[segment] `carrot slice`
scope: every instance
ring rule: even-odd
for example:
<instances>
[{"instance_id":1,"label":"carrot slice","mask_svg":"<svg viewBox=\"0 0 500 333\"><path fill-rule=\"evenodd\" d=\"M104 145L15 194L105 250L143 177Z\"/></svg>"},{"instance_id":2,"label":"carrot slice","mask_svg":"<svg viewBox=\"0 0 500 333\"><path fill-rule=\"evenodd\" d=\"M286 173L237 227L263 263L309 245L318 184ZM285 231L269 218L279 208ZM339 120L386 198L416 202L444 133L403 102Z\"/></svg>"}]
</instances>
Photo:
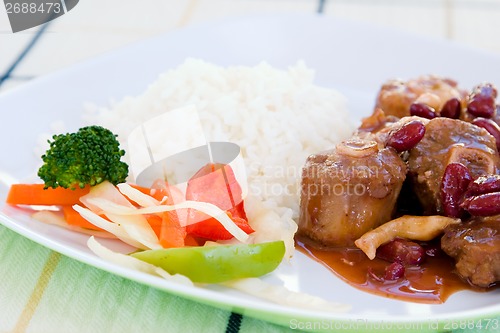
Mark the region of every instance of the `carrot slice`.
<instances>
[{"instance_id":1,"label":"carrot slice","mask_svg":"<svg viewBox=\"0 0 500 333\"><path fill-rule=\"evenodd\" d=\"M99 227L94 225L81 216L78 212L74 210L72 206L62 206L62 209L66 222L70 225L78 226L84 228L95 230L104 230ZM101 217L105 218L107 217L103 216Z\"/></svg>"},{"instance_id":2,"label":"carrot slice","mask_svg":"<svg viewBox=\"0 0 500 333\"><path fill-rule=\"evenodd\" d=\"M8 204L19 205L71 205L79 203L80 197L88 193L90 189L88 186L82 189L78 188L73 190L60 187L56 188L50 188L44 189L44 184L13 184L10 188L6 201Z\"/></svg>"},{"instance_id":3,"label":"carrot slice","mask_svg":"<svg viewBox=\"0 0 500 333\"><path fill-rule=\"evenodd\" d=\"M147 220L150 225L157 236L158 236L160 243L164 248L181 247L186 246L185 242L186 232L184 227L181 227L179 222L176 216L175 212L166 212L161 216L154 214L150 214L146 215ZM195 240L190 237L188 240L190 244L197 244L196 240Z\"/></svg>"},{"instance_id":4,"label":"carrot slice","mask_svg":"<svg viewBox=\"0 0 500 333\"><path fill-rule=\"evenodd\" d=\"M157 233L160 243L164 248L181 247L185 246L186 228L180 225L179 217L178 213L185 215L187 214L187 210L180 210L163 213L161 218L159 216L148 218L148 222L153 226L154 225L153 229ZM160 201L166 199L165 203L171 205L183 201L183 194L177 187L169 185L165 180L157 180L152 186L150 192L151 196ZM161 226L158 233L157 230L158 220L161 220Z\"/></svg>"},{"instance_id":5,"label":"carrot slice","mask_svg":"<svg viewBox=\"0 0 500 333\"><path fill-rule=\"evenodd\" d=\"M164 248L181 247L185 246L186 228L181 226L176 211L166 212L163 215L161 230L159 239L160 243Z\"/></svg>"},{"instance_id":6,"label":"carrot slice","mask_svg":"<svg viewBox=\"0 0 500 333\"><path fill-rule=\"evenodd\" d=\"M158 238L160 238L161 231L162 225L162 220L163 220L161 216L154 214L147 214L145 216L148 222L152 228Z\"/></svg>"}]
</instances>

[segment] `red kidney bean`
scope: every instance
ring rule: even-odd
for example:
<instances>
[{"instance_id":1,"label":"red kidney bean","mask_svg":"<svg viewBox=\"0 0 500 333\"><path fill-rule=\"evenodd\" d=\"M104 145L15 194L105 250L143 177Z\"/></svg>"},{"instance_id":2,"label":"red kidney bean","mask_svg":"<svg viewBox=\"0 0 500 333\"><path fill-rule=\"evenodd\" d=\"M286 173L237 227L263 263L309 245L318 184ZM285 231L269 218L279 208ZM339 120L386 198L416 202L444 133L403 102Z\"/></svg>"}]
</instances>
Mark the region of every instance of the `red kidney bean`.
<instances>
[{"instance_id":1,"label":"red kidney bean","mask_svg":"<svg viewBox=\"0 0 500 333\"><path fill-rule=\"evenodd\" d=\"M494 121L493 120L480 117L473 119L472 124L481 127L485 129L495 138L496 142L497 150L500 151L500 126Z\"/></svg>"},{"instance_id":2,"label":"red kidney bean","mask_svg":"<svg viewBox=\"0 0 500 333\"><path fill-rule=\"evenodd\" d=\"M384 270L383 274L378 274L374 271L372 267L369 267L367 271L368 277L376 281L381 283L394 282L394 281L404 277L405 273L405 266L397 262L395 262L386 266Z\"/></svg>"},{"instance_id":3,"label":"red kidney bean","mask_svg":"<svg viewBox=\"0 0 500 333\"><path fill-rule=\"evenodd\" d=\"M422 103L415 103L417 102L410 104L410 115L430 119L432 119L436 117L436 113L434 109L434 108Z\"/></svg>"},{"instance_id":4,"label":"red kidney bean","mask_svg":"<svg viewBox=\"0 0 500 333\"><path fill-rule=\"evenodd\" d=\"M449 163L446 168L443 175L440 190L441 199L443 210L445 216L458 218L463 214L463 210L460 204L460 202L467 189L469 184L473 180L467 167L460 163Z\"/></svg>"},{"instance_id":5,"label":"red kidney bean","mask_svg":"<svg viewBox=\"0 0 500 333\"><path fill-rule=\"evenodd\" d=\"M457 98L453 98L449 100L443 105L443 106L440 112L440 116L454 119L458 119L460 115L461 108L461 104L459 99Z\"/></svg>"},{"instance_id":6,"label":"red kidney bean","mask_svg":"<svg viewBox=\"0 0 500 333\"><path fill-rule=\"evenodd\" d=\"M468 197L494 192L500 192L500 175L494 175L480 176L473 181L469 183L465 196Z\"/></svg>"},{"instance_id":7,"label":"red kidney bean","mask_svg":"<svg viewBox=\"0 0 500 333\"><path fill-rule=\"evenodd\" d=\"M425 133L425 127L420 121L414 120L405 124L400 128L390 134L388 139L385 145L395 149L399 152L409 150L421 141Z\"/></svg>"},{"instance_id":8,"label":"red kidney bean","mask_svg":"<svg viewBox=\"0 0 500 333\"><path fill-rule=\"evenodd\" d=\"M481 117L490 118L494 116L496 109L495 100L497 96L497 91L495 87L491 84L487 83L483 83L475 87L470 95L467 107L467 111L474 116Z\"/></svg>"},{"instance_id":9,"label":"red kidney bean","mask_svg":"<svg viewBox=\"0 0 500 333\"><path fill-rule=\"evenodd\" d=\"M476 216L489 216L496 215L500 214L500 192L495 192L491 193L482 194L477 196L471 197L465 200L462 205L471 215Z\"/></svg>"},{"instance_id":10,"label":"red kidney bean","mask_svg":"<svg viewBox=\"0 0 500 333\"><path fill-rule=\"evenodd\" d=\"M467 106L467 111L472 115L478 117L482 117L489 118L493 117L495 111L494 104L494 100L488 97L481 96L477 96L470 100Z\"/></svg>"},{"instance_id":11,"label":"red kidney bean","mask_svg":"<svg viewBox=\"0 0 500 333\"><path fill-rule=\"evenodd\" d=\"M398 262L394 262L385 268L385 272L384 279L392 281L404 277L405 273L405 268L402 264Z\"/></svg>"},{"instance_id":12,"label":"red kidney bean","mask_svg":"<svg viewBox=\"0 0 500 333\"><path fill-rule=\"evenodd\" d=\"M464 197L460 204L460 206L463 210L467 211L467 208L470 203L471 199L475 197L476 196L468 197L464 195Z\"/></svg>"},{"instance_id":13,"label":"red kidney bean","mask_svg":"<svg viewBox=\"0 0 500 333\"><path fill-rule=\"evenodd\" d=\"M425 251L422 246L414 242L408 240L402 239L395 239L385 244L384 244L377 249L377 257L384 260L391 262L397 262L404 265L421 265L425 258Z\"/></svg>"}]
</instances>

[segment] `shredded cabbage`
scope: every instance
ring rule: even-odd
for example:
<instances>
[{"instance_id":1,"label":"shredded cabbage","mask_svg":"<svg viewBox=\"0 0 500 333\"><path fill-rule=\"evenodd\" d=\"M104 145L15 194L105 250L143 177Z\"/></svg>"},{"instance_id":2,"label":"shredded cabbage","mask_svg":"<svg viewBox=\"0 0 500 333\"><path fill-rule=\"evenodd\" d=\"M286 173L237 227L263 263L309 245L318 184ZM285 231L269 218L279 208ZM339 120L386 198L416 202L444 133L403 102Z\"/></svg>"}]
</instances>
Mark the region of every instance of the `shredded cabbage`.
<instances>
[{"instance_id":1,"label":"shredded cabbage","mask_svg":"<svg viewBox=\"0 0 500 333\"><path fill-rule=\"evenodd\" d=\"M117 186L121 193L127 197L131 200L135 202L139 205L143 207L145 207L156 206L160 204L160 202L154 198L149 195L145 194L126 183L122 183L117 185Z\"/></svg>"},{"instance_id":2,"label":"shredded cabbage","mask_svg":"<svg viewBox=\"0 0 500 333\"><path fill-rule=\"evenodd\" d=\"M187 208L197 210L215 218L219 221L228 232L241 242L248 242L249 236L242 230L229 218L225 212L215 205L208 203L192 201L185 201L172 205L163 204L150 196L145 194L129 185L129 184L124 183L118 185L119 190L130 199L145 208L136 210L140 214L149 214L162 213L168 211L177 210ZM180 219L181 226L185 226L189 224L188 220ZM118 209L122 209L116 206L114 207ZM154 207L156 208L147 209L147 208ZM134 213L131 210L130 213Z\"/></svg>"},{"instance_id":3,"label":"shredded cabbage","mask_svg":"<svg viewBox=\"0 0 500 333\"><path fill-rule=\"evenodd\" d=\"M121 239L126 238L130 238L141 244L140 249L157 249L162 248L157 236L145 217L139 214L131 216L123 216L120 214L114 214L93 203L96 200L105 200L129 209L136 209L124 195L112 184L107 181L93 187L89 193L81 198L80 201L94 213L98 215L104 214L108 218L117 225L121 226L125 233L121 230L117 230L121 234L116 236ZM88 222L95 221L105 223L93 215L93 220ZM106 230L113 233L113 231L100 227Z\"/></svg>"},{"instance_id":4,"label":"shredded cabbage","mask_svg":"<svg viewBox=\"0 0 500 333\"><path fill-rule=\"evenodd\" d=\"M48 224L59 226L69 230L88 235L95 236L101 238L109 238L116 239L116 236L108 232L104 231L94 230L83 228L78 226L70 225L65 220L64 216L58 212L47 210L42 210L36 212L32 214L32 218L38 221Z\"/></svg>"},{"instance_id":5,"label":"shredded cabbage","mask_svg":"<svg viewBox=\"0 0 500 333\"><path fill-rule=\"evenodd\" d=\"M148 249L148 248L136 240L130 237L126 230L120 225L109 221L105 219L88 209L78 205L74 205L73 207L80 215L91 223L109 232L114 235L125 243L140 249Z\"/></svg>"},{"instance_id":6,"label":"shredded cabbage","mask_svg":"<svg viewBox=\"0 0 500 333\"><path fill-rule=\"evenodd\" d=\"M110 261L122 266L146 273L161 277L167 280L186 285L193 285L190 279L182 275L177 274L173 275L158 267L140 260L128 255L112 251L101 244L93 237L90 237L86 245L98 256L103 259Z\"/></svg>"},{"instance_id":7,"label":"shredded cabbage","mask_svg":"<svg viewBox=\"0 0 500 333\"><path fill-rule=\"evenodd\" d=\"M235 289L248 294L254 296L282 305L319 311L340 312L345 312L351 309L351 305L329 302L319 297L318 297L304 293L292 291L283 286L279 286L267 283L258 278L248 278L244 279L222 283L227 287Z\"/></svg>"},{"instance_id":8,"label":"shredded cabbage","mask_svg":"<svg viewBox=\"0 0 500 333\"><path fill-rule=\"evenodd\" d=\"M250 236L247 234L235 224L223 210L212 204L204 202L188 201L173 205L161 205L142 208L131 208L120 205L106 199L98 198L92 198L87 200L91 205L97 207L108 215L109 214L125 216L132 215L151 214L155 214L182 209L194 209L213 217L217 219L228 232L241 242L246 243ZM182 223L187 223L184 221L179 221Z\"/></svg>"}]
</instances>

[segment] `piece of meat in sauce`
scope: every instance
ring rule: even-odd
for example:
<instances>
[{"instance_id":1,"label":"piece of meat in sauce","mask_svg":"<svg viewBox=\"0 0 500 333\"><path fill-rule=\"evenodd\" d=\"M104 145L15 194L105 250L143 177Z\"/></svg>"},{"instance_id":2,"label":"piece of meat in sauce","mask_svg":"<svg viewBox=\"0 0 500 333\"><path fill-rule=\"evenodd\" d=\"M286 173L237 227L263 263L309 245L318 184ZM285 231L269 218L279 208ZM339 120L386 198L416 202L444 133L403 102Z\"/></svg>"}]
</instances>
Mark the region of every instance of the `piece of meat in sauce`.
<instances>
[{"instance_id":1,"label":"piece of meat in sauce","mask_svg":"<svg viewBox=\"0 0 500 333\"><path fill-rule=\"evenodd\" d=\"M414 121L418 121L425 125L429 122L429 119L415 116L410 116L399 118L392 116L388 116L380 109L376 109L373 114L368 117L362 119L362 123L353 136L365 140L373 140L384 146L385 146L390 135L401 128L407 123Z\"/></svg>"},{"instance_id":2,"label":"piece of meat in sauce","mask_svg":"<svg viewBox=\"0 0 500 333\"><path fill-rule=\"evenodd\" d=\"M353 246L355 240L368 231L390 220L392 217L397 199L406 175L406 166L394 149L384 147L374 141L365 141L358 139L353 139L339 144L332 150L309 156L303 169L302 176L299 227L299 233L310 238L323 246L334 247Z\"/></svg>"},{"instance_id":3,"label":"piece of meat in sauce","mask_svg":"<svg viewBox=\"0 0 500 333\"><path fill-rule=\"evenodd\" d=\"M462 163L468 168L473 178L483 175L497 173L500 166L500 159L496 147L496 140L485 130L464 121L441 117L432 119L427 123L424 137L416 146L409 151L408 162L408 176L426 214L443 214L440 193L440 188L444 171L447 165L454 162Z\"/></svg>"},{"instance_id":4,"label":"piece of meat in sauce","mask_svg":"<svg viewBox=\"0 0 500 333\"><path fill-rule=\"evenodd\" d=\"M494 84L485 82L475 85L470 91L460 88L454 80L433 75L428 75L406 81L400 80L390 80L383 84L377 96L377 100L374 115L382 109L386 117L394 117L401 118L407 116L415 115L431 119L435 117L447 117L473 123L488 130L499 140L500 136L500 106L496 102L498 91ZM496 146L500 151L500 141Z\"/></svg>"},{"instance_id":5,"label":"piece of meat in sauce","mask_svg":"<svg viewBox=\"0 0 500 333\"><path fill-rule=\"evenodd\" d=\"M432 75L427 75L405 81L398 79L389 80L383 84L377 96L375 108L379 108L383 110L386 115L391 115L400 118L410 115L410 105L415 102L422 103L430 106L439 112L444 104L452 98L457 98L460 102L463 108L466 106L467 91L463 90L458 87L456 82L450 79Z\"/></svg>"},{"instance_id":6,"label":"piece of meat in sauce","mask_svg":"<svg viewBox=\"0 0 500 333\"><path fill-rule=\"evenodd\" d=\"M446 229L444 234L441 239L441 246L444 252L455 259L456 263L456 270L459 275L473 285L481 287L489 287L500 281L500 216L494 216L485 218L475 218L470 221L461 224L450 226Z\"/></svg>"}]
</instances>

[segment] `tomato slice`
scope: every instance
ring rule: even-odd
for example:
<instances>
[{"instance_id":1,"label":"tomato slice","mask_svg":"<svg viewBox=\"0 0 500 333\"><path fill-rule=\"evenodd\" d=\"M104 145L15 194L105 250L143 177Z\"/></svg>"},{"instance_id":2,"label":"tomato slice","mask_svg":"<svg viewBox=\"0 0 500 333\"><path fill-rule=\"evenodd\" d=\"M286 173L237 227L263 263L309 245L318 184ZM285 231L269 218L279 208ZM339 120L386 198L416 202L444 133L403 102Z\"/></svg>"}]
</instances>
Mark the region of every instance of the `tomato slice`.
<instances>
[{"instance_id":1,"label":"tomato slice","mask_svg":"<svg viewBox=\"0 0 500 333\"><path fill-rule=\"evenodd\" d=\"M235 210L233 209L242 202L242 191L238 182L230 165L209 163L200 169L188 182L186 192L186 199L195 201L212 203L221 209L227 211ZM238 214L244 214L244 211L239 211ZM246 216L239 216L245 219Z\"/></svg>"},{"instance_id":2,"label":"tomato slice","mask_svg":"<svg viewBox=\"0 0 500 333\"><path fill-rule=\"evenodd\" d=\"M228 240L234 237L223 227L219 221L214 218L209 218L209 219L196 223L187 226L186 230L188 234L197 237L215 241L220 240ZM229 217L233 220L237 226L248 234L255 232L249 224L247 220L239 217L234 217L229 213L227 213Z\"/></svg>"},{"instance_id":3,"label":"tomato slice","mask_svg":"<svg viewBox=\"0 0 500 333\"><path fill-rule=\"evenodd\" d=\"M232 169L229 165L209 163L199 170L188 182L186 192L186 199L201 202L207 202L215 205L226 212L239 227L246 232L250 233L254 231L248 223L244 207L241 188L236 178ZM195 236L212 240L227 240L233 237L216 219L195 210L190 210L188 216L188 225L186 229L188 233Z\"/></svg>"}]
</instances>

